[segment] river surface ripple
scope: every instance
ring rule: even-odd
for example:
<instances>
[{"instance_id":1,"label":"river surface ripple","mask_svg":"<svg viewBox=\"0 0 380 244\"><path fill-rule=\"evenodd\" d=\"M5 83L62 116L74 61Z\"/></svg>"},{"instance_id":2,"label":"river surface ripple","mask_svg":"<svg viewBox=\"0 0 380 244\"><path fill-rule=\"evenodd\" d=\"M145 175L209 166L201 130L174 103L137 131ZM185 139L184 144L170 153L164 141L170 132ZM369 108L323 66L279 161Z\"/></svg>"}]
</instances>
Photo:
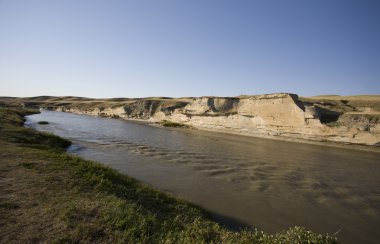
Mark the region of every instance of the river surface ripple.
<instances>
[{"instance_id":1,"label":"river surface ripple","mask_svg":"<svg viewBox=\"0 0 380 244\"><path fill-rule=\"evenodd\" d=\"M40 131L50 132L73 141L73 145L69 148L69 152L88 159L98 161L165 191L184 198L213 212L227 224L240 226L244 224L273 233L296 225L300 225L319 233L334 233L340 230L338 237L344 243L380 243L380 153L331 147L215 133L189 129L162 128L135 122L42 110L42 114L27 116L27 125ZM43 120L48 121L49 125L40 125L36 123Z\"/></svg>"}]
</instances>

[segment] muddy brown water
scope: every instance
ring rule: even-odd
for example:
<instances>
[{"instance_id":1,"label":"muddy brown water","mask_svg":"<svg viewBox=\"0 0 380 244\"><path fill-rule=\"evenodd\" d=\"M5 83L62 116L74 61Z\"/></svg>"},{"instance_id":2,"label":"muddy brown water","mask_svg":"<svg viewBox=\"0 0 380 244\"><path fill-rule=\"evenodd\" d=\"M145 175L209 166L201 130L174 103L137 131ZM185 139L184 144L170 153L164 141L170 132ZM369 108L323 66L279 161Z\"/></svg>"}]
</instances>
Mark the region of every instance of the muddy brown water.
<instances>
[{"instance_id":1,"label":"muddy brown water","mask_svg":"<svg viewBox=\"0 0 380 244\"><path fill-rule=\"evenodd\" d=\"M67 151L85 158L98 161L160 189L186 199L211 211L221 223L235 228L250 226L272 233L297 225L303 226L318 233L335 233L343 243L380 243L380 153L331 147L215 133L191 129L161 128L141 123L42 110L42 114L27 116L27 125L41 131L47 131L75 142ZM39 125L37 121L49 121L48 125Z\"/></svg>"}]
</instances>

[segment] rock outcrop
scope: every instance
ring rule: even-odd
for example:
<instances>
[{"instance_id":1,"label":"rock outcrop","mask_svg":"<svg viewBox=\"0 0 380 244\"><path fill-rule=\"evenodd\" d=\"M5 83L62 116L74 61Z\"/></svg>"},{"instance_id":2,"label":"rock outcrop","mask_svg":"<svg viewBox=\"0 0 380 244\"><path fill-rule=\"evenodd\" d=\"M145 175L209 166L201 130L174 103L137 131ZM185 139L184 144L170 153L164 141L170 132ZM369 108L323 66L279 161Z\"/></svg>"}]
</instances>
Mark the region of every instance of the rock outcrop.
<instances>
[{"instance_id":1,"label":"rock outcrop","mask_svg":"<svg viewBox=\"0 0 380 244\"><path fill-rule=\"evenodd\" d=\"M365 123L368 128L364 131L356 126L361 124L353 124L350 126L334 126L322 124L320 119L322 115L317 107L313 105L300 102L297 95L291 94L269 94L271 95L251 96L239 98L226 98L204 97L195 99L183 108L174 111L170 115L163 114L159 111L154 114L149 120L154 121L167 120L192 126L198 128L243 134L257 136L278 136L290 138L320 141L330 141L359 144L374 145L380 141L380 134L377 133L378 123Z\"/></svg>"},{"instance_id":2,"label":"rock outcrop","mask_svg":"<svg viewBox=\"0 0 380 244\"><path fill-rule=\"evenodd\" d=\"M126 119L135 119L153 122L160 122L164 120L188 125L195 128L257 136L271 136L319 141L329 141L376 146L380 145L380 99L368 102L356 102L349 100L299 98L296 94L280 93L266 95L231 97L208 97L173 99L169 98L123 99L91 99L70 97L66 98L46 97L28 98L20 100L24 106L38 107L60 111L108 117L116 117Z\"/></svg>"}]
</instances>

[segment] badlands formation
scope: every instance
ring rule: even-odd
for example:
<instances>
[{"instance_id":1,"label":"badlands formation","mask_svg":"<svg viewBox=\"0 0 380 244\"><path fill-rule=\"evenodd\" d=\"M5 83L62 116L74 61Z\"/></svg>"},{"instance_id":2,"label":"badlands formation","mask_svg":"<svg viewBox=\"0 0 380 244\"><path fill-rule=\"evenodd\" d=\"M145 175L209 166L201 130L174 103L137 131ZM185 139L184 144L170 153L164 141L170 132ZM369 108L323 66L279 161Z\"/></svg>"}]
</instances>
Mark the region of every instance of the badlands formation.
<instances>
[{"instance_id":1,"label":"badlands formation","mask_svg":"<svg viewBox=\"0 0 380 244\"><path fill-rule=\"evenodd\" d=\"M325 142L335 142L347 144L358 144L372 146L380 146L380 96L354 96L350 97L332 96L301 98L294 94L280 93L274 94L251 96L226 97L172 98L153 98L131 99L124 98L104 99L92 99L76 97L48 97L14 98L4 97L0 98L0 102L34 108L38 108L89 115L156 122L168 121L187 125L195 128L264 137L275 137L285 139L298 139Z\"/></svg>"}]
</instances>

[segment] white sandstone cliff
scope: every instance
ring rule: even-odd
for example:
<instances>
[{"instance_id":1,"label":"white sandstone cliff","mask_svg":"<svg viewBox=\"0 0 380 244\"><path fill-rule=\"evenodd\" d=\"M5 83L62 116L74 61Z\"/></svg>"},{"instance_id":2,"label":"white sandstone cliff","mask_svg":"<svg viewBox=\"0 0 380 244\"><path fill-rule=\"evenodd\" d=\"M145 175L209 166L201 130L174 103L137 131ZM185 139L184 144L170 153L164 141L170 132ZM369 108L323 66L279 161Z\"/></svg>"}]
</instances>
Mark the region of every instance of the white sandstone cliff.
<instances>
[{"instance_id":1,"label":"white sandstone cliff","mask_svg":"<svg viewBox=\"0 0 380 244\"><path fill-rule=\"evenodd\" d=\"M297 95L284 93L256 96L228 97L203 97L184 100L166 99L130 99L123 103L106 103L101 106L96 105L97 100L93 100L94 105L87 101L85 107L80 103L66 106L44 103L40 104L41 107L47 107L54 110L97 116L144 120L152 122L159 122L165 120L188 125L195 128L257 136L272 136L319 141L328 141L368 145L380 145L380 125L378 120L370 123L364 117L346 119L346 125L330 126L321 123L321 113L331 112L312 104L300 101ZM352 119L352 123L348 120Z\"/></svg>"}]
</instances>

